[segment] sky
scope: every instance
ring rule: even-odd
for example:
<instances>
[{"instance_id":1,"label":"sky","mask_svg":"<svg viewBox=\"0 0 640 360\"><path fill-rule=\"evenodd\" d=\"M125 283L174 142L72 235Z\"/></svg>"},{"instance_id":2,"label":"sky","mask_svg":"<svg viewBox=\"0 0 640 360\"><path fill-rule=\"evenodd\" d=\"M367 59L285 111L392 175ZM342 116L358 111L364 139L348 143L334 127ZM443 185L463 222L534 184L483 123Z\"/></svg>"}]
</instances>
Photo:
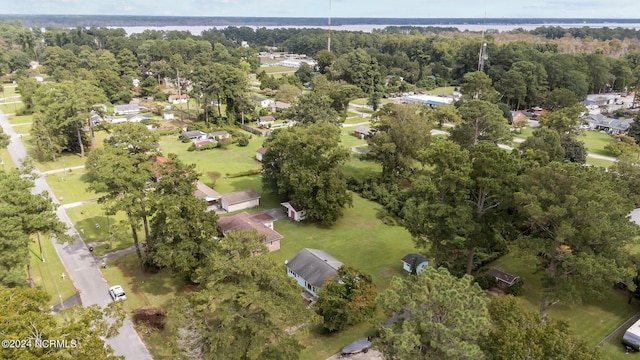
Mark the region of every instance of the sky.
<instances>
[{"instance_id":1,"label":"sky","mask_svg":"<svg viewBox=\"0 0 640 360\"><path fill-rule=\"evenodd\" d=\"M68 14L91 15L139 15L162 16L226 16L249 17L326 17L330 15L334 17L416 18L481 18L485 16L489 18L640 18L640 1L636 0L597 1L592 0L403 0L202 0L3 0L0 13L7 14Z\"/></svg>"}]
</instances>

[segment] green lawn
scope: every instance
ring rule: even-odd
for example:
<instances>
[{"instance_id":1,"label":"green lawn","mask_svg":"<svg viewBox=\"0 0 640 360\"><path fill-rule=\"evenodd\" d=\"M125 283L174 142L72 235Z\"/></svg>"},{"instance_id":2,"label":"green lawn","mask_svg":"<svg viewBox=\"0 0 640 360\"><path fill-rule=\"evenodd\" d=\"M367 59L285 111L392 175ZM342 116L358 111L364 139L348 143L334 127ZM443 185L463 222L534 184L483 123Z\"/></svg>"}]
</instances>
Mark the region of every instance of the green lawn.
<instances>
[{"instance_id":1,"label":"green lawn","mask_svg":"<svg viewBox=\"0 0 640 360\"><path fill-rule=\"evenodd\" d=\"M0 104L0 111L1 111L5 114L14 114L22 108L22 103L15 103L11 104Z\"/></svg>"},{"instance_id":2,"label":"green lawn","mask_svg":"<svg viewBox=\"0 0 640 360\"><path fill-rule=\"evenodd\" d=\"M355 116L351 116L346 118L344 122L344 123L349 124L353 124L365 122L370 121L370 118L368 117L364 117L360 115L356 114Z\"/></svg>"},{"instance_id":3,"label":"green lawn","mask_svg":"<svg viewBox=\"0 0 640 360\"><path fill-rule=\"evenodd\" d=\"M612 153L604 149L606 145L613 142L614 138L610 135L601 133L597 131L585 131L583 136L579 136L577 139L584 142L588 153L596 154L606 156L615 157Z\"/></svg>"},{"instance_id":4,"label":"green lawn","mask_svg":"<svg viewBox=\"0 0 640 360\"><path fill-rule=\"evenodd\" d=\"M2 91L0 91L0 98L2 98L11 97L16 95L20 95L20 94L16 92L17 86L11 86L3 84L0 84L0 86L2 89Z\"/></svg>"},{"instance_id":5,"label":"green lawn","mask_svg":"<svg viewBox=\"0 0 640 360\"><path fill-rule=\"evenodd\" d=\"M49 237L42 235L40 236L45 263L41 261L39 245L35 236L29 244L30 260L32 268L32 273L36 286L40 287L48 293L49 297L49 303L57 306L60 302L58 295L58 290L63 301L75 294L76 290L55 250L53 243ZM61 275L65 273L65 279L63 280Z\"/></svg>"},{"instance_id":6,"label":"green lawn","mask_svg":"<svg viewBox=\"0 0 640 360\"><path fill-rule=\"evenodd\" d=\"M188 152L187 150L190 144L179 141L176 136L165 136L160 141L160 148L165 155L172 153L177 154L182 162L196 165L196 170L201 174L200 179L220 193L226 193L250 188L255 190L261 195L260 206L250 211L257 211L280 206L280 201L272 194L265 192L262 187L261 177L259 175L236 177L228 177L228 175L261 168L261 163L255 159L255 153L262 145L265 139L254 135L251 139L248 146L244 147L233 144L226 149L217 148L209 150ZM210 173L217 172L221 175L213 185Z\"/></svg>"},{"instance_id":7,"label":"green lawn","mask_svg":"<svg viewBox=\"0 0 640 360\"><path fill-rule=\"evenodd\" d=\"M366 140L361 139L353 135L355 127L346 127L342 129L340 139L340 144L344 147L349 148L353 146L367 144Z\"/></svg>"},{"instance_id":8,"label":"green lawn","mask_svg":"<svg viewBox=\"0 0 640 360\"><path fill-rule=\"evenodd\" d=\"M369 98L358 98L350 101L350 103L352 103L358 105L367 105L368 99ZM384 98L379 100L381 105L392 102L394 101L391 99L386 99Z\"/></svg>"},{"instance_id":9,"label":"green lawn","mask_svg":"<svg viewBox=\"0 0 640 360\"><path fill-rule=\"evenodd\" d=\"M344 263L355 267L371 275L378 291L381 292L387 289L392 276L404 276L400 259L408 253L415 251L411 236L403 227L385 225L375 217L382 206L364 199L354 194L353 207L347 208L343 217L334 226L326 227L304 222L300 223L280 219L273 227L285 237L281 241L281 249L268 255L280 264L290 259L303 248L312 248L324 250ZM306 359L324 359L334 354L354 339L367 335L371 328L365 324L331 336L321 333L317 327L313 327L303 340L307 347L300 358Z\"/></svg>"},{"instance_id":10,"label":"green lawn","mask_svg":"<svg viewBox=\"0 0 640 360\"><path fill-rule=\"evenodd\" d=\"M612 289L604 295L604 299L600 300L591 299L581 304L557 304L550 307L549 312L549 318L567 322L574 333L590 345L595 346L612 331L638 311L637 305L627 305L627 295ZM539 311L539 305L541 298L541 292L540 273L534 274L535 268L513 255L509 254L494 262L490 266L498 266L521 277L524 282L524 296L518 298L523 308L529 311Z\"/></svg>"},{"instance_id":11,"label":"green lawn","mask_svg":"<svg viewBox=\"0 0 640 360\"><path fill-rule=\"evenodd\" d=\"M351 154L349 161L344 165L344 173L346 177L353 177L357 179L362 180L368 176L372 175L379 175L382 170L381 165L372 161L362 160L362 155Z\"/></svg>"},{"instance_id":12,"label":"green lawn","mask_svg":"<svg viewBox=\"0 0 640 360\"><path fill-rule=\"evenodd\" d=\"M7 169L7 170L11 168L16 167L11 158L7 149L6 148L2 148L1 150L0 148L0 165L0 169Z\"/></svg>"},{"instance_id":13,"label":"green lawn","mask_svg":"<svg viewBox=\"0 0 640 360\"><path fill-rule=\"evenodd\" d=\"M593 157L587 157L586 162L588 164L593 166L597 166L607 168L613 165L615 163L614 162L606 160L591 158Z\"/></svg>"},{"instance_id":14,"label":"green lawn","mask_svg":"<svg viewBox=\"0 0 640 360\"><path fill-rule=\"evenodd\" d=\"M260 70L263 70L268 74L279 72L288 72L293 73L297 70L296 68L281 66L279 66L275 65L277 66L272 66L260 68Z\"/></svg>"},{"instance_id":15,"label":"green lawn","mask_svg":"<svg viewBox=\"0 0 640 360\"><path fill-rule=\"evenodd\" d=\"M96 194L88 190L89 181L84 169L76 169L47 175L46 180L58 200L63 204L67 204L82 201L90 200L99 198L102 194Z\"/></svg>"},{"instance_id":16,"label":"green lawn","mask_svg":"<svg viewBox=\"0 0 640 360\"><path fill-rule=\"evenodd\" d=\"M512 135L515 137L523 138L525 139L531 136L532 136L534 129L530 127L524 127L526 128L519 129L515 129L512 131Z\"/></svg>"},{"instance_id":17,"label":"green lawn","mask_svg":"<svg viewBox=\"0 0 640 360\"><path fill-rule=\"evenodd\" d=\"M126 248L133 245L129 226L123 223L126 219L126 215L120 211L118 214L107 217L102 205L97 203L92 203L66 209L67 214L82 237L86 244L97 242L103 243L94 247L94 255L102 255L109 252ZM109 227L113 236L109 244ZM141 242L145 235L140 231ZM95 226L99 223L99 227Z\"/></svg>"},{"instance_id":18,"label":"green lawn","mask_svg":"<svg viewBox=\"0 0 640 360\"><path fill-rule=\"evenodd\" d=\"M29 134L31 130L31 124L27 123L28 124L23 124L13 125L13 128L16 133L25 136Z\"/></svg>"},{"instance_id":19,"label":"green lawn","mask_svg":"<svg viewBox=\"0 0 640 360\"><path fill-rule=\"evenodd\" d=\"M22 124L31 124L33 120L33 115L21 115L19 116L10 116L8 120L11 124L15 125Z\"/></svg>"}]
</instances>

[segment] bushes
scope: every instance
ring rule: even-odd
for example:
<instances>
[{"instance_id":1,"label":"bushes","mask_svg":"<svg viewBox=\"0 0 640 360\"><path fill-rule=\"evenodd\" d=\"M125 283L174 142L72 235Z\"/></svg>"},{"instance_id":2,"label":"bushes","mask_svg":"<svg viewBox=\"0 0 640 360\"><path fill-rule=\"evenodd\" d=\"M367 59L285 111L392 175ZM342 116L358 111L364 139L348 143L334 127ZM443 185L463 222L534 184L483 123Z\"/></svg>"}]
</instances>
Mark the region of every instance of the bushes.
<instances>
[{"instance_id":1,"label":"bushes","mask_svg":"<svg viewBox=\"0 0 640 360\"><path fill-rule=\"evenodd\" d=\"M507 293L514 296L520 296L524 294L524 283L522 279L519 279L517 282L507 289Z\"/></svg>"},{"instance_id":2,"label":"bushes","mask_svg":"<svg viewBox=\"0 0 640 360\"><path fill-rule=\"evenodd\" d=\"M227 177L230 178L234 178L246 176L250 176L257 175L261 174L262 170L262 168L258 168L260 169L254 169L250 170L231 174L227 173Z\"/></svg>"},{"instance_id":3,"label":"bushes","mask_svg":"<svg viewBox=\"0 0 640 360\"><path fill-rule=\"evenodd\" d=\"M238 145L244 147L248 145L249 143L249 139L245 137L242 137L238 139Z\"/></svg>"},{"instance_id":4,"label":"bushes","mask_svg":"<svg viewBox=\"0 0 640 360\"><path fill-rule=\"evenodd\" d=\"M134 310L134 315L133 317L136 324L142 323L148 326L159 330L163 330L165 325L166 312L162 309L158 308L139 308Z\"/></svg>"},{"instance_id":5,"label":"bushes","mask_svg":"<svg viewBox=\"0 0 640 360\"><path fill-rule=\"evenodd\" d=\"M487 290L492 288L496 286L497 282L497 281L494 276L492 276L488 274L483 274L477 277L476 276L475 282L479 285L482 290Z\"/></svg>"},{"instance_id":6,"label":"bushes","mask_svg":"<svg viewBox=\"0 0 640 360\"><path fill-rule=\"evenodd\" d=\"M190 147L186 150L189 151L202 151L216 148L217 146L218 148L218 143L215 143L205 144L198 147L193 142Z\"/></svg>"}]
</instances>

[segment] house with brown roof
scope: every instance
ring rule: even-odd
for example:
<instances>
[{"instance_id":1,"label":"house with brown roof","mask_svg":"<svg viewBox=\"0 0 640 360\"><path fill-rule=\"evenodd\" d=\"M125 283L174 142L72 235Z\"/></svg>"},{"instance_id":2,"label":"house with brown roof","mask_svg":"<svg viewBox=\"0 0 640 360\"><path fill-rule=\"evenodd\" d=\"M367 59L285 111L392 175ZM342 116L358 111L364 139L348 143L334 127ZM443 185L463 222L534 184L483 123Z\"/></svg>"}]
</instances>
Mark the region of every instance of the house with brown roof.
<instances>
[{"instance_id":1,"label":"house with brown roof","mask_svg":"<svg viewBox=\"0 0 640 360\"><path fill-rule=\"evenodd\" d=\"M236 211L255 207L259 206L259 202L260 196L255 190L251 189L247 189L222 195L220 201L222 209L228 212L232 212Z\"/></svg>"},{"instance_id":2,"label":"house with brown roof","mask_svg":"<svg viewBox=\"0 0 640 360\"><path fill-rule=\"evenodd\" d=\"M221 195L217 192L205 184L200 181L197 181L196 188L194 192L194 196L199 199L207 201L208 205L211 206L215 205L220 202Z\"/></svg>"},{"instance_id":3,"label":"house with brown roof","mask_svg":"<svg viewBox=\"0 0 640 360\"><path fill-rule=\"evenodd\" d=\"M262 238L263 244L271 251L275 251L280 249L280 240L284 237L273 229L273 223L275 219L266 213L250 214L243 212L235 215L221 217L218 221L218 226L221 233L226 236L229 232L245 230L255 230Z\"/></svg>"}]
</instances>

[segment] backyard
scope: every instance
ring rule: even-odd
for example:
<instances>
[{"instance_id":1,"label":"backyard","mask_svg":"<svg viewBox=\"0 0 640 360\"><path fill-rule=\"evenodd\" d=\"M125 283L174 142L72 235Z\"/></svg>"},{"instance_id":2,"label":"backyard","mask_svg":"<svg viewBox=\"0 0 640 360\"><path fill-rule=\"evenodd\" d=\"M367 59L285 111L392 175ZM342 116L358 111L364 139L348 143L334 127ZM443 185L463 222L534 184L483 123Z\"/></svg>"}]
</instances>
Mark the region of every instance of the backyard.
<instances>
[{"instance_id":1,"label":"backyard","mask_svg":"<svg viewBox=\"0 0 640 360\"><path fill-rule=\"evenodd\" d=\"M371 275L380 293L388 287L390 279L394 276L404 276L400 259L407 254L414 251L413 241L407 231L402 227L386 225L376 218L381 207L377 204L354 195L353 207L347 208L343 217L333 227L325 227L307 223L298 223L286 220L277 221L273 227L285 237L281 242L281 249L268 255L277 263L282 264L282 271L285 272L284 261L292 258L297 252L306 247L320 249L326 251L346 264L354 266ZM128 292L127 309L132 310L141 306L166 307L170 299L177 293L184 293L185 285L182 281L163 271L156 274L141 273L135 254L130 254L110 262L103 273L109 284L122 284ZM358 338L371 334L372 328L370 324L363 324L339 333L328 335L323 333L318 325L312 325L301 341L307 346L300 358L304 359L324 359L338 352L341 347ZM162 335L153 334L147 337L149 347L154 355L160 351Z\"/></svg>"},{"instance_id":2,"label":"backyard","mask_svg":"<svg viewBox=\"0 0 640 360\"><path fill-rule=\"evenodd\" d=\"M36 286L46 291L49 296L49 305L60 305L60 296L63 301L74 295L76 291L75 287L72 282L66 275L66 270L57 254L51 239L47 236L41 235L40 240L44 262L41 257L40 248L36 236L32 236L32 240L29 244L29 255L33 278ZM65 273L65 279L61 276Z\"/></svg>"}]
</instances>

